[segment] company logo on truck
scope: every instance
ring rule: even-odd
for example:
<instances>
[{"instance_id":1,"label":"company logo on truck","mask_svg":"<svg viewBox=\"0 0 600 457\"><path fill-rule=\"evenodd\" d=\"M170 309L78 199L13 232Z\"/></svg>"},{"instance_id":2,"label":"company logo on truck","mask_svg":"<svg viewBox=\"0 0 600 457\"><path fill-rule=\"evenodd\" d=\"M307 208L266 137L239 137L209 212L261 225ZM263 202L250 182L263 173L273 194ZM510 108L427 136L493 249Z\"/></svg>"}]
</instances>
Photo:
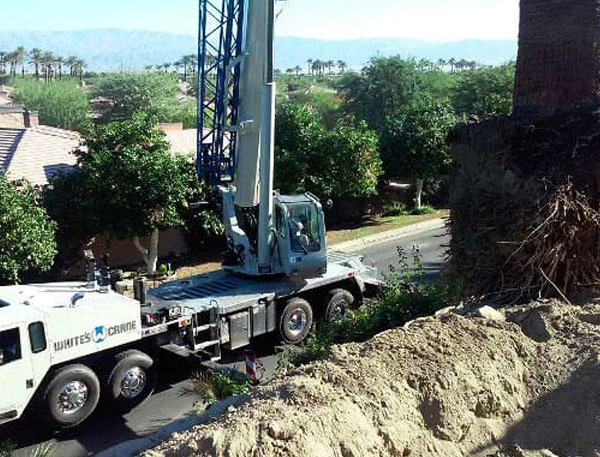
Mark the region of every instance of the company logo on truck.
<instances>
[{"instance_id":1,"label":"company logo on truck","mask_svg":"<svg viewBox=\"0 0 600 457\"><path fill-rule=\"evenodd\" d=\"M54 350L57 352L75 348L80 346L93 343L98 344L102 343L111 337L123 334L135 332L137 329L137 321L132 321L127 323L109 327L101 326L95 327L93 331L84 333L79 335L61 340L54 343Z\"/></svg>"}]
</instances>

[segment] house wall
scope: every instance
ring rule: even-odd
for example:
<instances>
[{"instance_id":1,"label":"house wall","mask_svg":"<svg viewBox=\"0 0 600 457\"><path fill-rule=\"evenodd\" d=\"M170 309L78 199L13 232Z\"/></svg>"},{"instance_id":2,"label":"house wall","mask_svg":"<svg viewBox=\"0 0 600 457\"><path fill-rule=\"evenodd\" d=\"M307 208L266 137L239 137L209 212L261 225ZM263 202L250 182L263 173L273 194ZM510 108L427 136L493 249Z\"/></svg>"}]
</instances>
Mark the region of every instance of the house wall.
<instances>
[{"instance_id":1,"label":"house wall","mask_svg":"<svg viewBox=\"0 0 600 457\"><path fill-rule=\"evenodd\" d=\"M96 258L101 259L106 252L110 255L110 263L112 267L124 267L143 264L142 256L134 246L132 239L109 239L104 236L97 236L91 245L88 249L92 249ZM175 228L171 228L161 232L159 244L159 258L162 259L172 256L186 255L189 250L181 229ZM149 246L149 238L141 238L142 245Z\"/></svg>"}]
</instances>

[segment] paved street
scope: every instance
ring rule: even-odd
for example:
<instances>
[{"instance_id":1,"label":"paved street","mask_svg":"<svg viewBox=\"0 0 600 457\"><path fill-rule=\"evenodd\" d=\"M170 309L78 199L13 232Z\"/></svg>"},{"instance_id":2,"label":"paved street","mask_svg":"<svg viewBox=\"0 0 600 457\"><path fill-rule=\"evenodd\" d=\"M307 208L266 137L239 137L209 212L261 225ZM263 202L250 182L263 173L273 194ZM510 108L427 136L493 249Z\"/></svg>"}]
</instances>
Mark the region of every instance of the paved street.
<instances>
[{"instance_id":1,"label":"paved street","mask_svg":"<svg viewBox=\"0 0 600 457\"><path fill-rule=\"evenodd\" d=\"M194 369L185 362L173 360L169 364L169 371L161 373L158 390L150 399L130 413L122 417L110 411L101 410L84 425L77 429L59 433L51 433L39 426L28 423L19 423L9 428L0 429L0 441L8 438L17 443L21 449L15 456L27 456L41 442L52 441L56 446L56 457L78 457L92 455L122 442L144 436L177 419L193 414L192 406L197 399L194 395L184 393L188 378ZM420 246L423 266L426 270L427 277L431 279L436 276L443 265L445 248L448 238L443 228L434 228L376 244L361 247L356 250L365 256L365 263L376 266L382 273L389 272L389 266L398 264L397 246L401 246L410 257L414 245ZM257 349L260 363L264 366L266 376L273 372L276 366L275 339L271 337L259 343ZM229 355L229 366L236 366L243 369L243 351Z\"/></svg>"}]
</instances>

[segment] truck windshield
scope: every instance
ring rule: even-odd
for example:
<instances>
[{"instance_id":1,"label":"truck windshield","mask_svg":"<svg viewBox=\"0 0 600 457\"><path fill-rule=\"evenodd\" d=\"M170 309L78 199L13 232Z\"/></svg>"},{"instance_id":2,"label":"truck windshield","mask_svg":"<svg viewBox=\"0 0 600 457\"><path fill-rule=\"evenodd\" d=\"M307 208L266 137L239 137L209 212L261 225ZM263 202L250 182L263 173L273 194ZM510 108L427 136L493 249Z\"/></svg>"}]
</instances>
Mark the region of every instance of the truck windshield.
<instances>
[{"instance_id":1,"label":"truck windshield","mask_svg":"<svg viewBox=\"0 0 600 457\"><path fill-rule=\"evenodd\" d=\"M21 359L20 333L18 327L13 329L5 330L0 332L0 366L16 361Z\"/></svg>"},{"instance_id":2,"label":"truck windshield","mask_svg":"<svg viewBox=\"0 0 600 457\"><path fill-rule=\"evenodd\" d=\"M321 248L321 242L319 220L318 212L316 206L312 203L297 203L289 205L288 209L291 240L291 247L294 252L318 252Z\"/></svg>"}]
</instances>

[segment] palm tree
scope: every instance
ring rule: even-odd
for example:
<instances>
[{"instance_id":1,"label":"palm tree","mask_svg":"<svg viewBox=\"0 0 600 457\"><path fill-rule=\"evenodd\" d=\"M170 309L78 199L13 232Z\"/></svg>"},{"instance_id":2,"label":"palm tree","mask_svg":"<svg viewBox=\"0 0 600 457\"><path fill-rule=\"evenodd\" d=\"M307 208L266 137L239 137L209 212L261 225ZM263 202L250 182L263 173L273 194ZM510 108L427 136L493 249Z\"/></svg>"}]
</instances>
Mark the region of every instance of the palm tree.
<instances>
[{"instance_id":1,"label":"palm tree","mask_svg":"<svg viewBox=\"0 0 600 457\"><path fill-rule=\"evenodd\" d=\"M151 71L154 67L153 65L147 65L143 68L147 71Z\"/></svg>"},{"instance_id":2,"label":"palm tree","mask_svg":"<svg viewBox=\"0 0 600 457\"><path fill-rule=\"evenodd\" d=\"M307 60L308 66L308 72L311 76L314 68L313 65L314 61L313 59L309 59Z\"/></svg>"},{"instance_id":3,"label":"palm tree","mask_svg":"<svg viewBox=\"0 0 600 457\"><path fill-rule=\"evenodd\" d=\"M13 52L8 53L6 58L10 67L10 69L9 74L12 76L16 76L17 60L17 53L13 51Z\"/></svg>"},{"instance_id":4,"label":"palm tree","mask_svg":"<svg viewBox=\"0 0 600 457\"><path fill-rule=\"evenodd\" d=\"M455 69L455 67L457 60L454 58L450 58L448 61L448 63L451 67L451 73L454 73Z\"/></svg>"},{"instance_id":5,"label":"palm tree","mask_svg":"<svg viewBox=\"0 0 600 457\"><path fill-rule=\"evenodd\" d=\"M335 64L336 63L332 60L329 60L325 62L326 67L327 65L329 75L333 74L332 73L332 68Z\"/></svg>"},{"instance_id":6,"label":"palm tree","mask_svg":"<svg viewBox=\"0 0 600 457\"><path fill-rule=\"evenodd\" d=\"M74 56L69 56L66 60L65 64L69 67L69 73L70 77L74 77L75 75L75 70L77 65L78 59L78 57Z\"/></svg>"},{"instance_id":7,"label":"palm tree","mask_svg":"<svg viewBox=\"0 0 600 457\"><path fill-rule=\"evenodd\" d=\"M440 58L437 63L438 63L438 65L443 71L448 62L444 59Z\"/></svg>"},{"instance_id":8,"label":"palm tree","mask_svg":"<svg viewBox=\"0 0 600 457\"><path fill-rule=\"evenodd\" d=\"M27 53L26 49L22 46L19 46L15 51L15 59L16 63L15 67L18 66L16 65L21 65L21 72L23 79L25 76L25 66ZM15 69L15 73L16 71L16 67Z\"/></svg>"},{"instance_id":9,"label":"palm tree","mask_svg":"<svg viewBox=\"0 0 600 457\"><path fill-rule=\"evenodd\" d=\"M344 73L348 67L347 63L346 62L342 60L338 60L337 65L341 73Z\"/></svg>"},{"instance_id":10,"label":"palm tree","mask_svg":"<svg viewBox=\"0 0 600 457\"><path fill-rule=\"evenodd\" d=\"M192 76L195 76L197 72L198 64L198 55L196 54L191 54L188 56L190 60L190 64Z\"/></svg>"},{"instance_id":11,"label":"palm tree","mask_svg":"<svg viewBox=\"0 0 600 457\"><path fill-rule=\"evenodd\" d=\"M63 65L64 65L66 61L63 57L59 56L56 56L54 60L55 66L56 66L58 70L58 74L59 80L62 80L62 75Z\"/></svg>"},{"instance_id":12,"label":"palm tree","mask_svg":"<svg viewBox=\"0 0 600 457\"><path fill-rule=\"evenodd\" d=\"M290 75L294 73L294 69L293 68L290 68L286 69L286 74L289 74Z\"/></svg>"},{"instance_id":13,"label":"palm tree","mask_svg":"<svg viewBox=\"0 0 600 457\"><path fill-rule=\"evenodd\" d=\"M302 67L301 67L298 65L293 68L295 69L293 69L297 77L298 75L299 77L301 70L302 72Z\"/></svg>"},{"instance_id":14,"label":"palm tree","mask_svg":"<svg viewBox=\"0 0 600 457\"><path fill-rule=\"evenodd\" d=\"M8 53L3 51L0 51L0 75L4 75L6 73L6 69L7 57Z\"/></svg>"},{"instance_id":15,"label":"palm tree","mask_svg":"<svg viewBox=\"0 0 600 457\"><path fill-rule=\"evenodd\" d=\"M51 80L54 61L54 57L52 53L46 50L41 57L41 62L44 72L44 78L45 82L49 82Z\"/></svg>"},{"instance_id":16,"label":"palm tree","mask_svg":"<svg viewBox=\"0 0 600 457\"><path fill-rule=\"evenodd\" d=\"M33 48L35 49L32 49L29 55L30 57L29 62L31 66L32 64L34 68L34 72L36 80L39 80L39 68L40 68L43 51L42 50L38 48Z\"/></svg>"},{"instance_id":17,"label":"palm tree","mask_svg":"<svg viewBox=\"0 0 600 457\"><path fill-rule=\"evenodd\" d=\"M83 81L84 69L86 65L86 63L83 59L79 58L78 58L76 62L76 64L75 68L76 72L79 76L79 81L81 82Z\"/></svg>"},{"instance_id":18,"label":"palm tree","mask_svg":"<svg viewBox=\"0 0 600 457\"><path fill-rule=\"evenodd\" d=\"M164 62L162 66L166 73L167 72L168 72L170 68L172 65L172 63L170 62Z\"/></svg>"}]
</instances>

